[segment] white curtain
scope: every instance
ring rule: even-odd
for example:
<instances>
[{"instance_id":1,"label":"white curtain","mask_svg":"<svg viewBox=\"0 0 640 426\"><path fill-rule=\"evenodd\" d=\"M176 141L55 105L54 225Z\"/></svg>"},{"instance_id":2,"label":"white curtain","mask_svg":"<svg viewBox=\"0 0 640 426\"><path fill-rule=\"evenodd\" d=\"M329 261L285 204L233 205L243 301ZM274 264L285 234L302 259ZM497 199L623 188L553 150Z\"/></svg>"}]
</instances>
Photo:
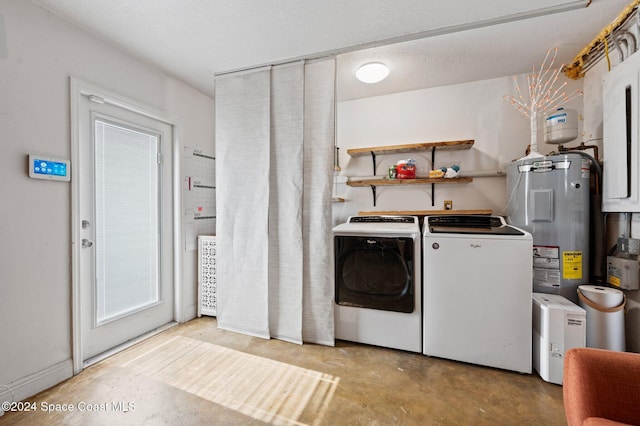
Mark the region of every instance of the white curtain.
<instances>
[{"instance_id":1,"label":"white curtain","mask_svg":"<svg viewBox=\"0 0 640 426\"><path fill-rule=\"evenodd\" d=\"M244 74L224 77L216 79L216 231L218 248L217 255L217 284L218 302L217 309L218 325L223 328L269 338L268 303L268 229L270 157L270 71L266 69Z\"/></svg>"},{"instance_id":2,"label":"white curtain","mask_svg":"<svg viewBox=\"0 0 640 426\"><path fill-rule=\"evenodd\" d=\"M331 228L331 199L334 137L334 95L335 63L332 58L308 63L303 62L216 77L216 124L218 279L218 327L266 338L272 337L297 343L305 341L329 345L334 345L333 298L333 250Z\"/></svg>"}]
</instances>

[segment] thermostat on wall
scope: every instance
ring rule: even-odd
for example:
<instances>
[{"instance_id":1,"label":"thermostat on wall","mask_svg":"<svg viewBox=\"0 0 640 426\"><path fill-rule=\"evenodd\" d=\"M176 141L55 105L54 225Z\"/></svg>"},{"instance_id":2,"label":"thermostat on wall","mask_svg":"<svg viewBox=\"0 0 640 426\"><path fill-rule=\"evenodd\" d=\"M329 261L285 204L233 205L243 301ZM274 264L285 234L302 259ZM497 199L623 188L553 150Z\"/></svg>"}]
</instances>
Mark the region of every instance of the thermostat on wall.
<instances>
[{"instance_id":1,"label":"thermostat on wall","mask_svg":"<svg viewBox=\"0 0 640 426\"><path fill-rule=\"evenodd\" d=\"M29 177L33 178L63 181L70 181L70 161L66 160L52 158L42 155L29 154Z\"/></svg>"}]
</instances>

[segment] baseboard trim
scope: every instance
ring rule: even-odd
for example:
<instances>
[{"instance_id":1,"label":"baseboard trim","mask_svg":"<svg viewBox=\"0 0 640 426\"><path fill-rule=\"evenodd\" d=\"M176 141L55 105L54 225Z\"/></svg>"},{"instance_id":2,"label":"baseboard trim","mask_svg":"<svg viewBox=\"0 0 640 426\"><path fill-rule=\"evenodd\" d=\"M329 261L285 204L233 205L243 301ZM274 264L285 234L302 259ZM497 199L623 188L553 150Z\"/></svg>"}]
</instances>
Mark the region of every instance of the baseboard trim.
<instances>
[{"instance_id":1,"label":"baseboard trim","mask_svg":"<svg viewBox=\"0 0 640 426\"><path fill-rule=\"evenodd\" d=\"M197 317L197 310L198 310L196 305L193 305L183 308L182 314L182 318L180 318L179 322L182 323L187 322Z\"/></svg>"},{"instance_id":2,"label":"baseboard trim","mask_svg":"<svg viewBox=\"0 0 640 426\"><path fill-rule=\"evenodd\" d=\"M47 368L27 376L21 379L5 385L0 385L0 402L13 402L22 401L37 394L70 378L73 376L73 367L72 360L70 359L53 365Z\"/></svg>"}]
</instances>

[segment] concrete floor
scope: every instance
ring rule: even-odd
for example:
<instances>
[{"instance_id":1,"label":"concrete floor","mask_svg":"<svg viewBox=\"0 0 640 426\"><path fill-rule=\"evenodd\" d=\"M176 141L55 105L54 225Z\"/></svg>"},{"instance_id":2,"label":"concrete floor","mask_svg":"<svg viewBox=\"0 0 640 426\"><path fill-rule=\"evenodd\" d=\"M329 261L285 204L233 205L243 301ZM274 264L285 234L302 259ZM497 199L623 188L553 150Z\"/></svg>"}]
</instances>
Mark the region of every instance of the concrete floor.
<instances>
[{"instance_id":1,"label":"concrete floor","mask_svg":"<svg viewBox=\"0 0 640 426\"><path fill-rule=\"evenodd\" d=\"M266 424L373 425L566 425L562 400L562 387L544 382L537 374L527 375L429 357L417 354L341 341L334 347L325 347L311 344L297 345L280 341L255 338L217 329L215 318L204 317L172 328L146 341L86 369L80 374L28 400L36 406L37 412L7 413L0 418L0 425L227 425ZM265 421L266 417L251 415L215 398L219 391L209 389L209 394L189 390L188 383L198 377L180 382L182 374L174 374L173 381L146 372L139 367L151 363L144 356L152 351L159 356L171 346L166 342L183 342L175 339L187 339L206 348L217 348L256 360L282 366L288 364L297 370L308 369L333 379L334 388L321 396L322 401L305 400L299 404L301 410L293 420L280 417ZM56 404L69 404L75 411L63 411L65 406ZM45 413L42 407L52 407L52 413ZM146 345L145 352L141 352L140 345ZM195 370L191 376L204 374Z\"/></svg>"}]
</instances>

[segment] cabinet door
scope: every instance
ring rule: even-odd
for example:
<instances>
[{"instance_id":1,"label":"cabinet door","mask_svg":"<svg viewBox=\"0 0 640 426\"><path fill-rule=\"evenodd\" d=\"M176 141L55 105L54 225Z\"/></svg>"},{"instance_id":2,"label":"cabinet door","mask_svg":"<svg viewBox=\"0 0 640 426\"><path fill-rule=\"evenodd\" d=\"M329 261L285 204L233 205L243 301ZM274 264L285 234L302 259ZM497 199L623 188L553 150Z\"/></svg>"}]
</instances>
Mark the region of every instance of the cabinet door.
<instances>
[{"instance_id":1,"label":"cabinet door","mask_svg":"<svg viewBox=\"0 0 640 426\"><path fill-rule=\"evenodd\" d=\"M603 211L640 211L640 204L638 194L638 122L640 115L638 109L638 90L640 71L640 55L633 55L617 66L604 77L603 120L603 144L604 150L603 163Z\"/></svg>"}]
</instances>

